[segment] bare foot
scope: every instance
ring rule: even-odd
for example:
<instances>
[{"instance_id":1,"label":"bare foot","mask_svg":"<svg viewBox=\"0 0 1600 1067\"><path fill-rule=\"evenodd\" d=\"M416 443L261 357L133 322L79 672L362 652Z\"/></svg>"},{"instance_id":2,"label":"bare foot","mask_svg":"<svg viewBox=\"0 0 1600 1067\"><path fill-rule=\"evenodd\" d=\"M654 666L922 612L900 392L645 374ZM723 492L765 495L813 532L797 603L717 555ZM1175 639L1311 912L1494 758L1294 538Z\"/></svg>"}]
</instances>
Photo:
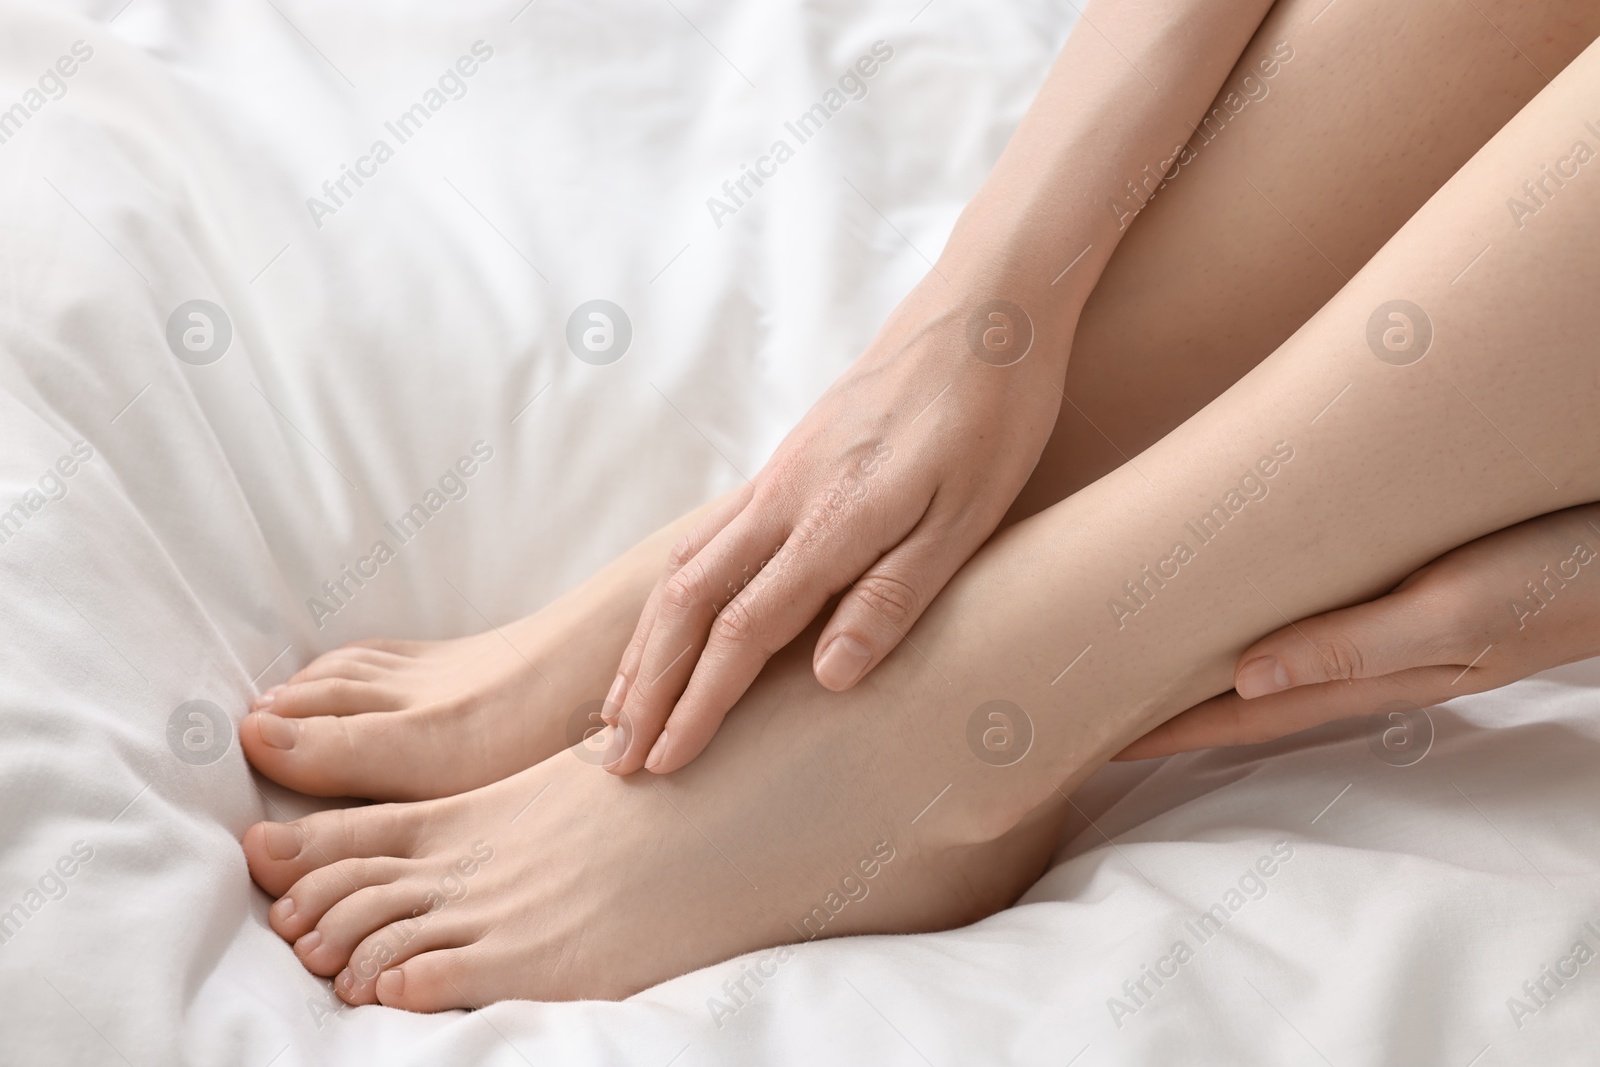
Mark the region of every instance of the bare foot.
<instances>
[{"instance_id":1,"label":"bare foot","mask_svg":"<svg viewBox=\"0 0 1600 1067\"><path fill-rule=\"evenodd\" d=\"M453 795L495 782L554 755L601 726L601 702L613 684L618 663L671 545L716 504L712 502L653 533L579 586L535 614L480 635L438 642L378 640L356 642L321 656L284 683L257 697L239 732L248 761L269 778L304 793L321 796L355 796L378 800L421 800Z\"/></svg>"},{"instance_id":2,"label":"bare foot","mask_svg":"<svg viewBox=\"0 0 1600 1067\"><path fill-rule=\"evenodd\" d=\"M356 642L321 656L288 680L258 696L240 728L241 743L251 764L274 780L306 794L393 800L427 799L465 792L527 768L571 745L570 728L585 726L585 706L598 729L600 704L627 635L611 639L606 628L586 621L571 603L561 603L506 627L469 637L435 642L378 640Z\"/></svg>"},{"instance_id":3,"label":"bare foot","mask_svg":"<svg viewBox=\"0 0 1600 1067\"><path fill-rule=\"evenodd\" d=\"M512 999L620 998L682 973L744 952L819 936L942 929L974 920L1009 903L1040 873L1057 831L1056 815L1045 810L1016 831L977 846L956 841L936 818L911 825L921 804L895 802L891 771L874 755L901 727L869 709L886 698L881 691L826 694L812 679L804 641L769 666L702 760L667 778L609 776L593 761L568 752L474 792L431 801L328 811L289 824L257 823L243 844L254 880L277 897L269 921L314 974L335 977L335 990L347 1002L434 1011ZM819 729L819 696L832 723Z\"/></svg>"},{"instance_id":4,"label":"bare foot","mask_svg":"<svg viewBox=\"0 0 1600 1067\"><path fill-rule=\"evenodd\" d=\"M823 935L941 930L975 920L1011 902L1043 871L1074 785L1156 722L1227 687L1240 640L1214 626L1185 646L1191 603L1213 593L1203 581L1173 591L1163 630L1123 635L1100 605L1104 573L1121 573L1131 552L1083 520L1129 489L1113 476L1065 504L1000 533L953 579L904 644L853 690L833 694L816 683L810 662L816 627L773 658L698 760L666 776L606 774L593 750L562 753L503 781L444 800L323 812L290 824L256 824L243 839L252 877L278 900L270 919L314 973L333 976L344 1000L432 1011L513 998L619 997L740 953Z\"/></svg>"}]
</instances>

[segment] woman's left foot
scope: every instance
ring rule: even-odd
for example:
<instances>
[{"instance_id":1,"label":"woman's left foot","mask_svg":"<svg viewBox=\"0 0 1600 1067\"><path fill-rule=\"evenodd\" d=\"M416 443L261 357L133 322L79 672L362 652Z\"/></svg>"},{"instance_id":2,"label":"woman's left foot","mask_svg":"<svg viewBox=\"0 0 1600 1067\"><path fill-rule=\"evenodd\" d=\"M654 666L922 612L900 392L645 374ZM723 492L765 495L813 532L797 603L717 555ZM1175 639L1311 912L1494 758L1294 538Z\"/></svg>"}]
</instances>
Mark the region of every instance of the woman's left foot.
<instances>
[{"instance_id":1,"label":"woman's left foot","mask_svg":"<svg viewBox=\"0 0 1600 1067\"><path fill-rule=\"evenodd\" d=\"M241 744L250 763L265 776L300 792L321 796L354 796L388 801L429 799L465 792L507 777L565 749L585 733L600 729L601 699L612 679L626 638L625 620L597 626L582 592L516 622L469 637L440 641L369 640L353 643L320 656L288 680L257 697L240 727Z\"/></svg>"}]
</instances>

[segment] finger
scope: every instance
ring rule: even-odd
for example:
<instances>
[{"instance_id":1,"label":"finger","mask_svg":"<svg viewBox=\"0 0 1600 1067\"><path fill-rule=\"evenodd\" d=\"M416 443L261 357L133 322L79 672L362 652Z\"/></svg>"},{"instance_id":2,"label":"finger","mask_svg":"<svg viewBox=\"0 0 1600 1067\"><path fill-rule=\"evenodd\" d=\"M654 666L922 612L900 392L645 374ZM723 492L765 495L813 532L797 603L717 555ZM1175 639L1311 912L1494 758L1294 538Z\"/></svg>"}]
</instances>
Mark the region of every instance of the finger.
<instances>
[{"instance_id":1,"label":"finger","mask_svg":"<svg viewBox=\"0 0 1600 1067\"><path fill-rule=\"evenodd\" d=\"M660 587L659 582L647 599L639 621L619 664L618 673L602 704L601 721L613 726L617 724L630 682L637 674L649 636L652 631L659 601Z\"/></svg>"},{"instance_id":2,"label":"finger","mask_svg":"<svg viewBox=\"0 0 1600 1067\"><path fill-rule=\"evenodd\" d=\"M900 544L875 563L849 588L818 639L813 666L815 677L825 688L837 692L849 689L881 662L903 639L932 600L978 546L977 538L956 538L956 531L937 530L924 520Z\"/></svg>"},{"instance_id":3,"label":"finger","mask_svg":"<svg viewBox=\"0 0 1600 1067\"><path fill-rule=\"evenodd\" d=\"M719 613L688 682L654 744L647 749L644 766L655 773L667 774L691 762L705 747L729 711L757 677L769 658L808 627L834 593L879 558L881 542L846 529L835 520L820 518L795 531L766 568Z\"/></svg>"},{"instance_id":4,"label":"finger","mask_svg":"<svg viewBox=\"0 0 1600 1067\"><path fill-rule=\"evenodd\" d=\"M1150 731L1112 758L1120 761L1158 758L1186 751L1266 742L1335 720L1372 714L1387 703L1401 698L1424 708L1467 692L1454 682L1463 673L1457 666L1430 666L1404 670L1383 677L1311 684L1247 701L1232 691L1200 703Z\"/></svg>"},{"instance_id":5,"label":"finger","mask_svg":"<svg viewBox=\"0 0 1600 1067\"><path fill-rule=\"evenodd\" d=\"M630 679L620 715L629 724L626 749L607 769L618 774L630 774L644 765L674 707L696 669L723 604L730 609L744 596L741 587L762 570L762 565L785 540L788 531L784 520L763 509L751 509L724 529L691 558L681 564L661 590L655 618L635 675Z\"/></svg>"},{"instance_id":6,"label":"finger","mask_svg":"<svg viewBox=\"0 0 1600 1067\"><path fill-rule=\"evenodd\" d=\"M1452 620L1442 617L1430 599L1407 592L1392 593L1373 601L1302 620L1268 635L1241 655L1235 674L1235 690L1242 699L1253 699L1300 685L1381 677L1416 667L1446 665L1456 661L1458 654L1450 628Z\"/></svg>"},{"instance_id":7,"label":"finger","mask_svg":"<svg viewBox=\"0 0 1600 1067\"><path fill-rule=\"evenodd\" d=\"M753 484L715 503L711 511L671 550L662 574L651 591L632 636L619 664L618 673L603 703L601 717L607 724L616 725L629 688L638 671L658 614L662 590L675 574L738 515L753 496Z\"/></svg>"}]
</instances>

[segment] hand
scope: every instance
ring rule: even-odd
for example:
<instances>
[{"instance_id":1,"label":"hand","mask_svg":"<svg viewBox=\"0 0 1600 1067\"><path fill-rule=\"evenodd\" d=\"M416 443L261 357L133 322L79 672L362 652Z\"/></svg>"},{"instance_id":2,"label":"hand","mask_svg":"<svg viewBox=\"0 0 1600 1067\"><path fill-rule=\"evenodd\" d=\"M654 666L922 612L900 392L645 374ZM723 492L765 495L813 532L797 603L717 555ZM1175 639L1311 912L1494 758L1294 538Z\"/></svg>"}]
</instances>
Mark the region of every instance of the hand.
<instances>
[{"instance_id":1,"label":"hand","mask_svg":"<svg viewBox=\"0 0 1600 1067\"><path fill-rule=\"evenodd\" d=\"M830 691L848 690L894 649L949 578L988 538L1028 478L1054 426L1076 308L1060 298L1052 310L1031 308L1021 316L984 306L996 289L965 285L931 274L898 308L866 350L791 432L752 484L719 504L675 549L628 646L603 714L625 734L622 755L607 768L624 775L644 766L659 774L678 769L696 757L769 658L804 630L836 593L845 592L815 646L814 675Z\"/></svg>"},{"instance_id":2,"label":"hand","mask_svg":"<svg viewBox=\"0 0 1600 1067\"><path fill-rule=\"evenodd\" d=\"M1263 742L1339 718L1369 714L1397 698L1425 708L1461 695L1495 689L1549 668L1600 654L1600 506L1588 505L1542 516L1473 541L1422 567L1386 597L1304 620L1264 637L1241 656L1235 675L1235 690L1204 702L1164 723L1125 749L1116 759L1147 759L1200 748Z\"/></svg>"}]
</instances>

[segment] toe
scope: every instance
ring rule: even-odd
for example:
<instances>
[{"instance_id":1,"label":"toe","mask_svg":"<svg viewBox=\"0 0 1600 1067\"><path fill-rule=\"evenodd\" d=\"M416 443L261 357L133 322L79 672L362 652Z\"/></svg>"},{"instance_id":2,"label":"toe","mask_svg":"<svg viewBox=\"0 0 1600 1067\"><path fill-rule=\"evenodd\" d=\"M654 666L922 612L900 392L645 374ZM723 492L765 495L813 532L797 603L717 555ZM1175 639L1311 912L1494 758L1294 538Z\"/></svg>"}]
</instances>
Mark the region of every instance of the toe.
<instances>
[{"instance_id":1,"label":"toe","mask_svg":"<svg viewBox=\"0 0 1600 1067\"><path fill-rule=\"evenodd\" d=\"M347 859L313 870L294 884L269 910L269 922L275 932L290 942L296 942L318 926L330 909L352 894L370 887L388 885L397 881L405 870L407 861L396 856Z\"/></svg>"},{"instance_id":2,"label":"toe","mask_svg":"<svg viewBox=\"0 0 1600 1067\"><path fill-rule=\"evenodd\" d=\"M410 657L374 648L346 646L318 657L291 677L286 684L296 684L308 681L339 677L360 680L371 680L400 669L412 662Z\"/></svg>"},{"instance_id":3,"label":"toe","mask_svg":"<svg viewBox=\"0 0 1600 1067\"><path fill-rule=\"evenodd\" d=\"M297 791L316 796L355 796L380 800L417 800L439 795L430 776L408 773L418 763L420 743L427 744L427 735L412 727L411 712L390 712L367 715L291 718L267 712L252 712L240 723L240 742L248 761L262 774Z\"/></svg>"},{"instance_id":4,"label":"toe","mask_svg":"<svg viewBox=\"0 0 1600 1067\"><path fill-rule=\"evenodd\" d=\"M348 1003L359 1005L377 1003L377 981L383 972L402 965L416 956L444 949L453 949L472 942L476 936L462 928L465 920L446 907L389 924L369 934L350 954L348 966L340 972L334 983L337 994Z\"/></svg>"},{"instance_id":5,"label":"toe","mask_svg":"<svg viewBox=\"0 0 1600 1067\"><path fill-rule=\"evenodd\" d=\"M409 658L419 654L430 646L432 642L404 640L385 638L358 639L345 645L343 649L364 649L388 653L398 656Z\"/></svg>"},{"instance_id":6,"label":"toe","mask_svg":"<svg viewBox=\"0 0 1600 1067\"><path fill-rule=\"evenodd\" d=\"M475 958L482 954L473 946L420 953L401 964L381 971L374 985L376 1001L386 1006L417 1012L435 1012L453 1009L481 1007L497 998L482 986L482 969Z\"/></svg>"},{"instance_id":7,"label":"toe","mask_svg":"<svg viewBox=\"0 0 1600 1067\"><path fill-rule=\"evenodd\" d=\"M273 714L285 717L335 716L398 710L407 705L404 695L388 684L342 676L326 676L307 681L275 687L257 699L253 705L253 710L269 710Z\"/></svg>"},{"instance_id":8,"label":"toe","mask_svg":"<svg viewBox=\"0 0 1600 1067\"><path fill-rule=\"evenodd\" d=\"M313 929L295 942L294 950L304 966L313 973L326 977L337 975L348 966L356 949L379 931L388 929L392 934L386 940L394 943L419 922L427 919L426 893L416 883L404 881L352 891L335 903ZM357 974L366 973L357 966Z\"/></svg>"},{"instance_id":9,"label":"toe","mask_svg":"<svg viewBox=\"0 0 1600 1067\"><path fill-rule=\"evenodd\" d=\"M281 896L310 872L348 858L388 856L410 857L427 817L430 804L385 805L320 812L292 823L259 822L246 831L242 845L253 880L275 896Z\"/></svg>"}]
</instances>

